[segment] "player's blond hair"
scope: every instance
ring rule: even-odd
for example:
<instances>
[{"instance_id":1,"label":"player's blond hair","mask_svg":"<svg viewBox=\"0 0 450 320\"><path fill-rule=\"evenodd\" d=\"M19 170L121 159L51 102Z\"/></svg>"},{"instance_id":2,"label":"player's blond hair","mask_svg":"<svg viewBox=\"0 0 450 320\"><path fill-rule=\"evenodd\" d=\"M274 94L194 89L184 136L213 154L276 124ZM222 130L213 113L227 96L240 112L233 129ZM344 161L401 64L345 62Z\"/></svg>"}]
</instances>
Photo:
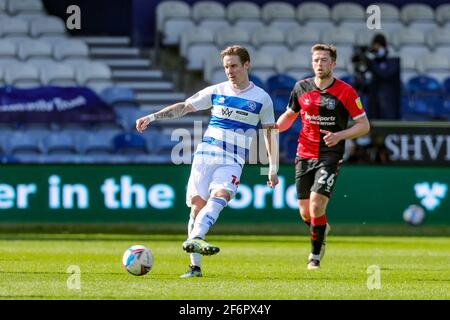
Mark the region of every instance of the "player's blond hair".
<instances>
[{"instance_id":1,"label":"player's blond hair","mask_svg":"<svg viewBox=\"0 0 450 320\"><path fill-rule=\"evenodd\" d=\"M228 47L221 51L220 56L222 61L225 56L228 56L235 55L239 57L242 64L243 64L248 61L249 63L250 61L250 56L247 49L241 46L237 45L233 45Z\"/></svg>"},{"instance_id":2,"label":"player's blond hair","mask_svg":"<svg viewBox=\"0 0 450 320\"><path fill-rule=\"evenodd\" d=\"M316 51L328 51L333 61L336 61L337 57L337 50L335 45L331 44L323 44L319 43L312 46L311 50L311 54L312 54Z\"/></svg>"}]
</instances>

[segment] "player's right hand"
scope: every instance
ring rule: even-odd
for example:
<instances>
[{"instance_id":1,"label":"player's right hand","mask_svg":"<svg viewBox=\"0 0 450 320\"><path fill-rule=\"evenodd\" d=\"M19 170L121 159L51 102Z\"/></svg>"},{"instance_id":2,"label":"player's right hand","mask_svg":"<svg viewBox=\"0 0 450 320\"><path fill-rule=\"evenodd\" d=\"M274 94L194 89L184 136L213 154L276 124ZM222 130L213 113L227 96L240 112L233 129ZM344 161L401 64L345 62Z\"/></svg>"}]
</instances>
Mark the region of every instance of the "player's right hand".
<instances>
[{"instance_id":1,"label":"player's right hand","mask_svg":"<svg viewBox=\"0 0 450 320\"><path fill-rule=\"evenodd\" d=\"M277 174L269 174L267 184L270 188L275 188L275 187L279 182L279 180Z\"/></svg>"},{"instance_id":2,"label":"player's right hand","mask_svg":"<svg viewBox=\"0 0 450 320\"><path fill-rule=\"evenodd\" d=\"M148 116L144 116L136 120L136 129L141 133L147 128L150 122L150 120Z\"/></svg>"}]
</instances>

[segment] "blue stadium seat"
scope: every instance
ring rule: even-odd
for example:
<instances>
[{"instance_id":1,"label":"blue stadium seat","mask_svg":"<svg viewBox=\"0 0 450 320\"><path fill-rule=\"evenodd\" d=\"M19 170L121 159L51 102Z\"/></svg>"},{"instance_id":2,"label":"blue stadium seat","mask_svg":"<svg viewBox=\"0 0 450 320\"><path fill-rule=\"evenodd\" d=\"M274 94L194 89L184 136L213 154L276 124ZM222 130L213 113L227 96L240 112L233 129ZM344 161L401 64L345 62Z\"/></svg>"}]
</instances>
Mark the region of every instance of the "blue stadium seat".
<instances>
[{"instance_id":1,"label":"blue stadium seat","mask_svg":"<svg viewBox=\"0 0 450 320\"><path fill-rule=\"evenodd\" d=\"M103 100L114 107L130 107L134 108L138 107L138 103L136 99L135 95L132 89L124 87L117 86L113 86L104 89L101 93Z\"/></svg>"},{"instance_id":2,"label":"blue stadium seat","mask_svg":"<svg viewBox=\"0 0 450 320\"><path fill-rule=\"evenodd\" d=\"M119 154L148 154L147 144L146 140L141 136L136 133L132 132L127 132L125 133L119 134L113 138L113 143L114 151Z\"/></svg>"},{"instance_id":3,"label":"blue stadium seat","mask_svg":"<svg viewBox=\"0 0 450 320\"><path fill-rule=\"evenodd\" d=\"M288 75L284 74L279 74L271 76L267 80L267 91L271 96L273 100L275 112L278 114L284 112L288 103L291 91L296 83L296 79Z\"/></svg>"},{"instance_id":4,"label":"blue stadium seat","mask_svg":"<svg viewBox=\"0 0 450 320\"><path fill-rule=\"evenodd\" d=\"M444 100L443 89L438 80L426 75L421 75L410 79L407 84L407 90L409 93L410 102L405 109L402 110L402 118L413 120L429 120L441 118L444 111Z\"/></svg>"},{"instance_id":5,"label":"blue stadium seat","mask_svg":"<svg viewBox=\"0 0 450 320\"><path fill-rule=\"evenodd\" d=\"M44 140L46 150L48 155L58 155L77 154L78 150L73 136L66 132L63 131L61 132L49 134Z\"/></svg>"},{"instance_id":6,"label":"blue stadium seat","mask_svg":"<svg viewBox=\"0 0 450 320\"><path fill-rule=\"evenodd\" d=\"M422 76L417 76L410 79L407 84L407 90L408 90L410 94L423 93L436 93L441 92L442 88L438 80L426 75L420 75Z\"/></svg>"},{"instance_id":7,"label":"blue stadium seat","mask_svg":"<svg viewBox=\"0 0 450 320\"><path fill-rule=\"evenodd\" d=\"M261 88L265 89L265 85L263 81L257 76L253 74L250 73L249 76L249 80L251 81L257 86Z\"/></svg>"},{"instance_id":8,"label":"blue stadium seat","mask_svg":"<svg viewBox=\"0 0 450 320\"><path fill-rule=\"evenodd\" d=\"M443 88L444 92L447 97L447 99L450 98L450 77L446 78L443 82Z\"/></svg>"}]
</instances>

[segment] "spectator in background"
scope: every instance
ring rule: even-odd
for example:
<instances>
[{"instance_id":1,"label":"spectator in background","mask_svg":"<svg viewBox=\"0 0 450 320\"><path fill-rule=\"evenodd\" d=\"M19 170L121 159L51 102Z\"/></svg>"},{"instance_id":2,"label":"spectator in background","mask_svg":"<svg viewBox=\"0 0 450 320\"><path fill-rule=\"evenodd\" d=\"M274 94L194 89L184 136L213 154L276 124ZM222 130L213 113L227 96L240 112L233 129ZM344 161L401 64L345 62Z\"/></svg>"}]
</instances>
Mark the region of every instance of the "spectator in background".
<instances>
[{"instance_id":1,"label":"spectator in background","mask_svg":"<svg viewBox=\"0 0 450 320\"><path fill-rule=\"evenodd\" d=\"M383 34L376 34L373 39L370 47L359 47L352 59L355 66L355 77L356 81L355 86L361 96L367 96L367 101L368 117L371 119L379 119L394 120L400 118L400 93L401 89L400 74L400 63L399 58L388 57L388 48L386 39Z\"/></svg>"}]
</instances>

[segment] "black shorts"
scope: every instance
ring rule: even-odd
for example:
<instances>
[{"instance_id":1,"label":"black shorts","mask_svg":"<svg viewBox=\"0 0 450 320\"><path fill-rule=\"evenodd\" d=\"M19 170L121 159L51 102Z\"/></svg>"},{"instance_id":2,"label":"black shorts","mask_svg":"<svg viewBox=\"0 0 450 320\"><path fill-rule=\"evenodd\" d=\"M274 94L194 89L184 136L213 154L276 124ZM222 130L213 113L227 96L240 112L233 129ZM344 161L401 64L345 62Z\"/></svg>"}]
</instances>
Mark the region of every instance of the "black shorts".
<instances>
[{"instance_id":1,"label":"black shorts","mask_svg":"<svg viewBox=\"0 0 450 320\"><path fill-rule=\"evenodd\" d=\"M309 199L311 191L330 197L338 175L339 170L342 160L334 158L324 159L319 159L321 160L296 157L295 162L295 179L298 199Z\"/></svg>"}]
</instances>

